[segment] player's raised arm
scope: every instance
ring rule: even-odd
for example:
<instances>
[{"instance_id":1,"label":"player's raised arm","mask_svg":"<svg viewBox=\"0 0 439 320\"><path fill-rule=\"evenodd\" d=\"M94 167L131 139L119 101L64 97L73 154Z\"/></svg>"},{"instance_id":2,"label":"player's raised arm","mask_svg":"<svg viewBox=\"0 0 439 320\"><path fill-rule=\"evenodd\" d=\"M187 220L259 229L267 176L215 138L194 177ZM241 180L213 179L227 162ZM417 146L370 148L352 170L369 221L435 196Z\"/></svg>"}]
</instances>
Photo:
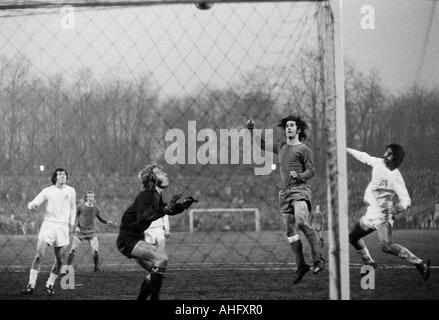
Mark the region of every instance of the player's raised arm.
<instances>
[{"instance_id":1,"label":"player's raised arm","mask_svg":"<svg viewBox=\"0 0 439 320\"><path fill-rule=\"evenodd\" d=\"M247 121L246 125L249 130L250 130L252 138L256 141L259 142L260 140L260 146L262 150L271 151L277 154L278 150L277 145L272 142L268 142L263 138L261 134L254 132L255 127L255 123L253 119L251 118Z\"/></svg>"},{"instance_id":2,"label":"player's raised arm","mask_svg":"<svg viewBox=\"0 0 439 320\"><path fill-rule=\"evenodd\" d=\"M350 148L346 148L348 154L352 155L354 158L361 162L369 165L372 166L377 159L378 161L378 158L370 156L370 155L365 152L363 152Z\"/></svg>"},{"instance_id":3,"label":"player's raised arm","mask_svg":"<svg viewBox=\"0 0 439 320\"><path fill-rule=\"evenodd\" d=\"M34 210L38 210L39 206L45 201L47 200L47 189L45 188L30 202L28 204L28 209L33 211Z\"/></svg>"}]
</instances>

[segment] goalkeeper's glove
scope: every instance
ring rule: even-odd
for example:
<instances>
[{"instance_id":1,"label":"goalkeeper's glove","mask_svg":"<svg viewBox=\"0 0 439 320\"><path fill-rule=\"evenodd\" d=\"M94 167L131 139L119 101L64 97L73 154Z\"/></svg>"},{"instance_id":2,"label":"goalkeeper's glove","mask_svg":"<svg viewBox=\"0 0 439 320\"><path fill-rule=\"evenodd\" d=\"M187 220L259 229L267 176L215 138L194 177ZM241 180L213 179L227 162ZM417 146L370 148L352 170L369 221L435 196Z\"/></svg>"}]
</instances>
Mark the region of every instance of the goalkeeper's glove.
<instances>
[{"instance_id":1,"label":"goalkeeper's glove","mask_svg":"<svg viewBox=\"0 0 439 320\"><path fill-rule=\"evenodd\" d=\"M187 209L195 202L198 202L198 199L197 199L192 196L190 196L188 197L183 200L183 204L186 210Z\"/></svg>"},{"instance_id":2,"label":"goalkeeper's glove","mask_svg":"<svg viewBox=\"0 0 439 320\"><path fill-rule=\"evenodd\" d=\"M175 208L175 206L178 200L181 198L182 194L180 193L178 194L173 195L168 205L167 206L170 211L173 212Z\"/></svg>"}]
</instances>

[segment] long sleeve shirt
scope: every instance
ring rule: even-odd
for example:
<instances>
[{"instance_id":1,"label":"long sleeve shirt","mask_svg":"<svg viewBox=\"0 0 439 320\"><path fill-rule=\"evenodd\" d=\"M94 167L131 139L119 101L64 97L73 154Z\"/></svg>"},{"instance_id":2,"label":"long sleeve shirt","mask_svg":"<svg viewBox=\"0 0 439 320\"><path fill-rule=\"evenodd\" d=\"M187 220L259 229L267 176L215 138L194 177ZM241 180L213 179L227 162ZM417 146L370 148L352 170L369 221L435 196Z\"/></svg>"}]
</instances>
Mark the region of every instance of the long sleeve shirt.
<instances>
[{"instance_id":1,"label":"long sleeve shirt","mask_svg":"<svg viewBox=\"0 0 439 320\"><path fill-rule=\"evenodd\" d=\"M94 232L95 230L95 225L94 223L96 218L102 223L107 224L108 222L107 220L102 217L101 218L100 212L98 208L94 206L88 206L84 205L78 206L77 212L76 217L77 215L77 225L81 230L83 232Z\"/></svg>"},{"instance_id":2,"label":"long sleeve shirt","mask_svg":"<svg viewBox=\"0 0 439 320\"><path fill-rule=\"evenodd\" d=\"M44 221L56 222L73 225L75 221L76 211L76 194L75 189L67 185L60 187L53 185L42 190L32 201L27 204L29 209L36 205L39 206L46 201L46 206L44 216Z\"/></svg>"},{"instance_id":3,"label":"long sleeve shirt","mask_svg":"<svg viewBox=\"0 0 439 320\"><path fill-rule=\"evenodd\" d=\"M150 226L152 222L166 215L175 215L184 211L187 207L182 203L177 203L172 211L168 209L167 205L163 200L160 192L144 190L139 193L134 202L123 214L120 226L120 233L141 239L144 238L144 231Z\"/></svg>"},{"instance_id":4,"label":"long sleeve shirt","mask_svg":"<svg viewBox=\"0 0 439 320\"><path fill-rule=\"evenodd\" d=\"M306 144L302 143L298 145L290 145L285 142L280 142L273 150L279 154L279 158L281 181L282 190L306 184L308 180L312 178L315 174L313 157L311 149ZM289 172L294 171L297 173L297 178L293 178Z\"/></svg>"},{"instance_id":5,"label":"long sleeve shirt","mask_svg":"<svg viewBox=\"0 0 439 320\"><path fill-rule=\"evenodd\" d=\"M411 205L411 200L405 185L402 175L398 169L390 170L385 164L383 158L373 157L366 153L349 148L346 151L359 161L372 167L372 177L365 191L364 200L370 205L378 207L382 209L391 209L393 206L393 201L395 194L398 198L400 203L405 210Z\"/></svg>"}]
</instances>

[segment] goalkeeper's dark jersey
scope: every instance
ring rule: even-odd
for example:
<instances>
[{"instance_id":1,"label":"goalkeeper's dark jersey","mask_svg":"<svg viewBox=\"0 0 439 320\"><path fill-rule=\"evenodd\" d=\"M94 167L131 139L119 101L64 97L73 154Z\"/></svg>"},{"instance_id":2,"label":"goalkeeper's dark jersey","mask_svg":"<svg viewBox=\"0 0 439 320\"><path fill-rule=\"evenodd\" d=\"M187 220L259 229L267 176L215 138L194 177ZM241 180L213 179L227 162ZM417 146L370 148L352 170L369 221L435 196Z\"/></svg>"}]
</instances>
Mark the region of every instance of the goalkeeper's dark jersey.
<instances>
[{"instance_id":1,"label":"goalkeeper's dark jersey","mask_svg":"<svg viewBox=\"0 0 439 320\"><path fill-rule=\"evenodd\" d=\"M173 211L170 211L166 206L167 204L163 201L162 196L158 191L144 190L138 194L134 202L124 213L121 220L119 237L130 237L138 239L144 239L144 232L150 225L153 221L162 217L167 214L170 215L175 215L184 211L187 207L182 203L176 203Z\"/></svg>"}]
</instances>

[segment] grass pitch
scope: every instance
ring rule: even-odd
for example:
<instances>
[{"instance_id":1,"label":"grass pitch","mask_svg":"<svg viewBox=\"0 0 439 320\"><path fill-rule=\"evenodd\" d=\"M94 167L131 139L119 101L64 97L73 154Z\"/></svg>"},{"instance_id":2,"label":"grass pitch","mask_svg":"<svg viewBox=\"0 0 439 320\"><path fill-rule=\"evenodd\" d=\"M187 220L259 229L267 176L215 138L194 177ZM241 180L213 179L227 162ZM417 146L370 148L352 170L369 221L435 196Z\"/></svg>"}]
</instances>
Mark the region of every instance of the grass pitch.
<instances>
[{"instance_id":1,"label":"grass pitch","mask_svg":"<svg viewBox=\"0 0 439 320\"><path fill-rule=\"evenodd\" d=\"M187 299L202 300L206 299L275 300L308 299L327 300L329 295L327 270L317 275L307 274L299 284L293 285L295 264L293 256L283 232L270 232L223 232L173 233L167 243L167 251L170 258L161 296L162 300ZM35 292L32 296L23 296L20 292L28 280L28 272L36 247L36 236L0 236L0 299L135 299L143 277L142 269L132 260L127 259L117 251L115 246L116 234L101 234L99 237L101 264L105 272L101 274L93 273L92 253L88 242L84 241L77 252L74 262L75 272L75 290L62 290L57 280L54 297L48 297L43 288L54 259L52 249L49 247L43 260ZM381 266L376 270L375 290L365 290L361 288L360 259L351 247L350 267L351 298L375 300L392 299L439 299L439 278L436 274L439 270L439 230L394 230L393 240L407 246L413 252L424 259L430 259L433 267L430 280L425 283L414 267L398 258L381 252L378 246L375 233L370 235L365 239L373 256ZM307 262L311 262L308 246L304 240ZM327 256L328 245L325 240L324 255Z\"/></svg>"}]
</instances>

